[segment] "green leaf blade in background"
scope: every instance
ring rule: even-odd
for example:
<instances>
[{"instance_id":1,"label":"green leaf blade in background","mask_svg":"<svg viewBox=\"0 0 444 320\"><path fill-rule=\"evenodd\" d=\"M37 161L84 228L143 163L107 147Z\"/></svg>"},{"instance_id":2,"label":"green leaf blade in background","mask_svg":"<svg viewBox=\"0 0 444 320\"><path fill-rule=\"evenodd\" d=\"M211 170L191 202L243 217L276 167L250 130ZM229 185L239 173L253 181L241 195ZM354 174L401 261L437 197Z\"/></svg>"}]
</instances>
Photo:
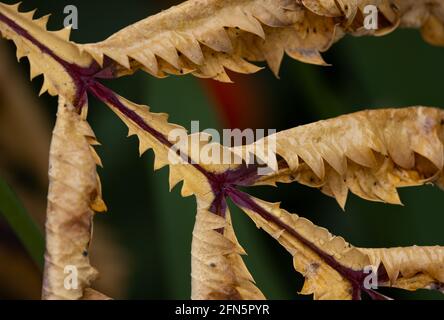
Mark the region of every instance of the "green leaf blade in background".
<instances>
[{"instance_id":1,"label":"green leaf blade in background","mask_svg":"<svg viewBox=\"0 0 444 320\"><path fill-rule=\"evenodd\" d=\"M45 244L44 237L41 231L31 217L27 212L21 202L13 191L5 181L0 178L0 213L5 219L40 269L43 269Z\"/></svg>"}]
</instances>

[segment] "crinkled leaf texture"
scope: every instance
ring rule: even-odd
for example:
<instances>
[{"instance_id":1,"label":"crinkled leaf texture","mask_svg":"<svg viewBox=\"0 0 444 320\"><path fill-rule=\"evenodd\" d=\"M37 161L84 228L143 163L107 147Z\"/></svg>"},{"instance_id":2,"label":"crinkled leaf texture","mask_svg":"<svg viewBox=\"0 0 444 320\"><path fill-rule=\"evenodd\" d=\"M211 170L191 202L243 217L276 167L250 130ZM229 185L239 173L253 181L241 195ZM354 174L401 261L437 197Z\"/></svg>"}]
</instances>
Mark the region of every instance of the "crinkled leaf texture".
<instances>
[{"instance_id":1,"label":"crinkled leaf texture","mask_svg":"<svg viewBox=\"0 0 444 320\"><path fill-rule=\"evenodd\" d=\"M367 249L355 248L340 237L333 236L324 228L318 227L308 220L287 212L280 208L279 204L270 203L251 197L252 202L258 206L259 210L238 203L254 222L272 236L291 253L294 258L294 268L306 278L301 294L313 294L315 299L345 299L360 298L361 291L367 291L370 295L375 293L365 288L362 280L371 272L366 272L366 267L374 267L382 278L378 279L377 286L390 286L410 290L415 290L424 288L441 290L444 282L444 247L415 247L383 249ZM388 278L383 277L388 274Z\"/></svg>"},{"instance_id":2,"label":"crinkled leaf texture","mask_svg":"<svg viewBox=\"0 0 444 320\"><path fill-rule=\"evenodd\" d=\"M437 246L426 247L412 246L413 247L401 248L375 249L366 249L360 248L359 250L368 256L372 265L376 266L382 264L387 272L391 286L407 290L415 290L423 288L439 290L444 293L444 273L443 269L444 261L444 248Z\"/></svg>"},{"instance_id":3,"label":"crinkled leaf texture","mask_svg":"<svg viewBox=\"0 0 444 320\"><path fill-rule=\"evenodd\" d=\"M90 287L93 281L97 276L97 271L90 265L88 255L92 232L92 221L95 211L105 211L106 207L101 198L101 189L95 166L100 163L92 147L96 142L94 133L82 115L68 102L63 97L59 97L59 105L56 124L53 133L50 152L50 158L48 202L46 228L46 247L43 292L43 299L79 299L83 297L86 289ZM71 282L70 274L76 278L75 282Z\"/></svg>"},{"instance_id":4,"label":"crinkled leaf texture","mask_svg":"<svg viewBox=\"0 0 444 320\"><path fill-rule=\"evenodd\" d=\"M344 208L349 190L362 198L373 201L381 201L394 204L401 204L396 188L408 186L416 186L431 182L438 182L442 177L444 154L443 144L444 140L444 110L424 107L413 107L401 109L367 110L286 130L264 138L251 145L233 148L234 152L247 161L258 150L269 150L269 143L276 144L276 153L281 159L278 170L258 178L254 184L274 184L278 182L288 183L296 181L305 185L318 188L328 195L335 197L340 205Z\"/></svg>"},{"instance_id":5,"label":"crinkled leaf texture","mask_svg":"<svg viewBox=\"0 0 444 320\"><path fill-rule=\"evenodd\" d=\"M444 45L444 9L442 1L407 0L253 0L190 0L123 29L102 42L81 46L81 48L91 54L99 63L103 63L104 55L109 57L132 71L141 68L155 76L162 77L169 73L174 74L192 73L197 76L213 78L222 81L230 81L225 69L243 73L251 73L260 69L247 61L266 61L277 75L284 53L300 61L317 64L325 64L320 53L326 50L346 33L357 35L383 35L395 30L398 26L420 28L425 39L434 45ZM364 7L369 4L377 5L379 13L379 23L377 31L364 29Z\"/></svg>"},{"instance_id":6,"label":"crinkled leaf texture","mask_svg":"<svg viewBox=\"0 0 444 320\"><path fill-rule=\"evenodd\" d=\"M258 288L254 285L254 281L243 261L241 257L245 252L238 242L234 233L229 210L226 208L224 214L220 212L216 214L210 211L211 204L202 199L198 199L196 221L193 232L193 236L191 253L192 259L192 291L191 298L197 300L257 300L266 299Z\"/></svg>"}]
</instances>

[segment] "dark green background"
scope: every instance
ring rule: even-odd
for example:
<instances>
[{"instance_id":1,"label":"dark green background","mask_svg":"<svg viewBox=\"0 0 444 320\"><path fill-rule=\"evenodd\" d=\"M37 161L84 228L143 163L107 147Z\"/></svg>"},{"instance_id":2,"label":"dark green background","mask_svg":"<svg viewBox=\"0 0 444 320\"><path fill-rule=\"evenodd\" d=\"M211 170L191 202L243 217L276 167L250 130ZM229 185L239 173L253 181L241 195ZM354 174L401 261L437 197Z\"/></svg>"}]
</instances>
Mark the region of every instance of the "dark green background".
<instances>
[{"instance_id":1,"label":"dark green background","mask_svg":"<svg viewBox=\"0 0 444 320\"><path fill-rule=\"evenodd\" d=\"M286 129L297 125L368 108L390 107L418 105L444 106L443 78L444 72L444 49L433 47L423 42L417 30L402 30L381 38L357 38L347 37L334 46L324 57L333 67L311 66L286 58L282 66L280 80L276 79L268 69L249 77L267 91L257 90L253 94L266 96L266 121L262 124L266 128ZM129 291L120 298L163 299L188 299L190 295L190 244L195 211L193 198L181 199L178 187L172 193L168 192L167 168L154 173L151 151L139 158L136 138L126 139L127 129L106 107L91 98L90 109L90 122L103 146L97 149L105 166L100 171L108 213L97 217L99 221L109 225L131 259ZM356 246L376 247L444 244L443 228L443 193L431 186L401 190L404 207L367 202L354 196L350 197L344 214L335 201L315 190L294 184L282 186L278 189L266 188L256 189L252 192L269 201L282 201L283 207L327 228L334 234L341 235ZM113 81L110 86L120 94L136 102L150 105L153 111L166 112L171 115L170 120L188 127L191 120L200 120L202 129L209 127L223 128L219 113L201 82L192 77L172 77L161 80L139 73L134 76ZM79 42L93 42L101 40L123 27L167 7L167 1L126 0L122 1L71 1L25 0L23 5L25 9L39 8L38 15L53 13L49 28L59 29L62 23L64 5L75 4L79 11L79 29L73 32L72 39ZM266 297L273 299L300 299L297 293L302 283L302 277L293 270L291 256L272 239L261 231L238 210L233 209L233 219L239 240L249 254L244 259ZM395 298L439 298L440 294L425 291L407 294L394 290L384 290ZM47 105L47 112L53 119L56 108L56 99L45 95L43 99ZM41 84L41 78L32 82L37 93ZM255 119L256 115L253 108L250 119ZM23 72L29 73L24 61Z\"/></svg>"}]
</instances>

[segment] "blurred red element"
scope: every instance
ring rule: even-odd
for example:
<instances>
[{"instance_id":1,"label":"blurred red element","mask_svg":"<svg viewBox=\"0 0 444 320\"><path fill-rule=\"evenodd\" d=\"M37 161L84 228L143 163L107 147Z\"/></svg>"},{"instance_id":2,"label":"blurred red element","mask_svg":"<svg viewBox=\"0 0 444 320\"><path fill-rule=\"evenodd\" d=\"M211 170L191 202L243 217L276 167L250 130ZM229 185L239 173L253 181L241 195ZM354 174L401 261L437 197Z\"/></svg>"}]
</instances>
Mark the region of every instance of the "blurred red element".
<instances>
[{"instance_id":1,"label":"blurred red element","mask_svg":"<svg viewBox=\"0 0 444 320\"><path fill-rule=\"evenodd\" d=\"M201 82L206 92L216 108L224 128L238 128L242 129L249 128L257 128L264 127L267 122L267 108L266 108L268 97L261 88L263 84L257 79L253 79L244 75L230 73L229 76L235 84L225 83L209 79L202 79Z\"/></svg>"}]
</instances>

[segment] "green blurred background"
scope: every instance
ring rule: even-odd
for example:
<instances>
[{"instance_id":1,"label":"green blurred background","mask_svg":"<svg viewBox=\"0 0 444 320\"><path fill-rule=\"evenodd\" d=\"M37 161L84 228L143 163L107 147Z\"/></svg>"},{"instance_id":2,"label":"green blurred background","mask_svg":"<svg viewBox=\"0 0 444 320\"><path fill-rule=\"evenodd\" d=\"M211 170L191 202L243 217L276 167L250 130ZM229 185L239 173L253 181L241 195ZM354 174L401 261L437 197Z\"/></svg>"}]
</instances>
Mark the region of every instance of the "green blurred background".
<instances>
[{"instance_id":1,"label":"green blurred background","mask_svg":"<svg viewBox=\"0 0 444 320\"><path fill-rule=\"evenodd\" d=\"M345 38L324 55L331 67L310 66L285 57L279 80L267 68L254 76L233 75L234 84L220 84L210 80L200 80L190 76L156 79L141 73L113 81L107 84L121 95L136 102L150 105L153 111L169 113L171 121L189 128L191 120L200 120L200 129L240 127L285 129L318 120L368 108L396 107L418 105L444 107L443 77L444 73L444 49L430 46L423 42L417 30L401 30L382 38ZM168 168L153 173L153 157L151 151L139 158L137 139L126 138L127 129L104 105L91 98L89 120L102 146L97 149L105 167L99 171L102 180L104 196L110 212L96 217L96 228L92 254L93 264L101 271L100 288L115 298L132 299L188 299L190 295L190 249L195 210L193 198L180 198L180 187L168 192ZM264 187L251 191L267 201L282 201L282 206L345 238L356 246L375 247L418 245L444 245L443 194L433 186L400 190L405 207L368 202L351 195L344 213L333 200L312 189L294 184L282 185L279 189ZM59 29L64 21L63 8L70 3L76 5L79 11L79 29L72 32L72 39L79 42L93 42L101 40L123 27L170 6L174 1L127 0L123 1L25 0L22 9L38 8L37 17L52 12L49 29ZM245 260L258 285L269 299L307 299L298 295L303 278L293 270L291 256L232 205L232 213L237 237L248 253ZM6 221L0 216L0 299L39 299L41 274ZM29 156L15 162L0 142L0 176L13 188L41 229L44 216L44 201L47 181L35 177L46 174L44 170L32 170L34 159ZM42 129L47 131L47 145L57 106L56 98L45 95L37 101L37 112L43 114ZM437 292L422 291L408 294L391 289L382 291L397 299L442 298ZM23 79L30 76L26 58L17 68L13 55L14 46L9 42L6 47L10 54L0 64L11 63ZM43 80L39 77L29 84L34 94L38 94ZM14 137L21 130L18 126L16 131L5 133ZM18 146L26 150L33 140ZM9 90L3 83L0 93ZM41 147L39 151L46 155L48 151ZM0 102L0 120L3 115Z\"/></svg>"}]
</instances>

